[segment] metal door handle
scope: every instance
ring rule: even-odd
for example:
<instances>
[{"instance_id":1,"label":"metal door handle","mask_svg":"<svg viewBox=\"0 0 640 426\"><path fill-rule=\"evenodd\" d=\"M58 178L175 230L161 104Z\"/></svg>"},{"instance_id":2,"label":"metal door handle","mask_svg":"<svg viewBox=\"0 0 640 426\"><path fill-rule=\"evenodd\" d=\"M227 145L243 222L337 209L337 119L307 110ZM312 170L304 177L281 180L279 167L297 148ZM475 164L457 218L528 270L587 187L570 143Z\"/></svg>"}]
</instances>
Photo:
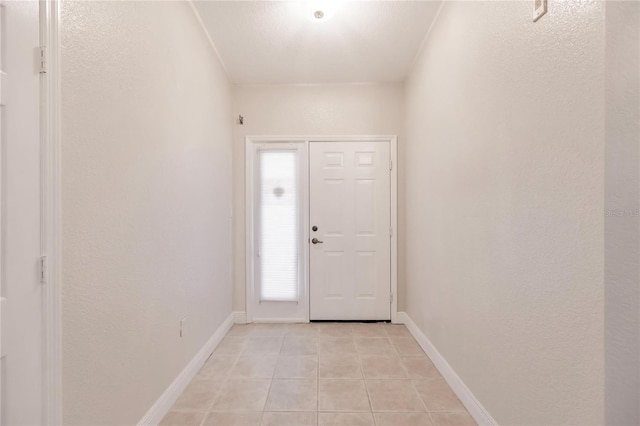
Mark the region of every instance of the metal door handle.
<instances>
[{"instance_id":1,"label":"metal door handle","mask_svg":"<svg viewBox=\"0 0 640 426\"><path fill-rule=\"evenodd\" d=\"M323 242L323 241L316 239L318 238L314 238L310 241L314 244L324 243Z\"/></svg>"}]
</instances>

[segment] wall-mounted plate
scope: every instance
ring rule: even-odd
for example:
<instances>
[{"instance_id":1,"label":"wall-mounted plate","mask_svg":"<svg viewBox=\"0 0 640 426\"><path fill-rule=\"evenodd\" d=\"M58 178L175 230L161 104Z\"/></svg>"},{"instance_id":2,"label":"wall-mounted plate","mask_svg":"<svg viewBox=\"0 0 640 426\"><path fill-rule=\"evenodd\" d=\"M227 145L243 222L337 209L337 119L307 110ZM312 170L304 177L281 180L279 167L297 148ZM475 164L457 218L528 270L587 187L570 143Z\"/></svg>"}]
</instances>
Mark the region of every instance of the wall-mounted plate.
<instances>
[{"instance_id":1,"label":"wall-mounted plate","mask_svg":"<svg viewBox=\"0 0 640 426\"><path fill-rule=\"evenodd\" d=\"M533 22L535 22L539 20L547 11L547 0L534 0L533 15Z\"/></svg>"}]
</instances>

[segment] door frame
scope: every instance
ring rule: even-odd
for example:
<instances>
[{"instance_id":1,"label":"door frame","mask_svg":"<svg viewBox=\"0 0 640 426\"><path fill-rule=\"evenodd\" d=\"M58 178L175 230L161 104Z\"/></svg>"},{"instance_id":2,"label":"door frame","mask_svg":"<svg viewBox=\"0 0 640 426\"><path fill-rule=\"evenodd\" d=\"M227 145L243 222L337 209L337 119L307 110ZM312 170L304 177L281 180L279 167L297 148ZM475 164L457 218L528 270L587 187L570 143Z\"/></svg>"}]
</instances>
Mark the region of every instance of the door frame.
<instances>
[{"instance_id":1,"label":"door frame","mask_svg":"<svg viewBox=\"0 0 640 426\"><path fill-rule=\"evenodd\" d=\"M43 425L62 425L62 392L60 284L60 233L61 225L60 156L60 90L59 53L59 0L39 0L39 8L40 46L33 46L34 49L43 48L44 72L40 72L40 201L40 220L41 224L40 247L43 293L42 297L43 347L42 360L43 364L42 391L41 400ZM0 204L4 203L3 185L0 184ZM0 250L0 255L4 260L5 252ZM4 7L4 0L0 0L0 8ZM0 217L0 225L4 223ZM5 82L1 79L0 86Z\"/></svg>"},{"instance_id":2,"label":"door frame","mask_svg":"<svg viewBox=\"0 0 640 426\"><path fill-rule=\"evenodd\" d=\"M60 23L60 1L52 0L40 0L40 44L44 47L45 73L41 73L41 182L41 254L45 260L43 275L44 369L43 385L44 389L43 401L44 423L48 425L62 424L62 345L61 322L61 182L60 91L61 84L59 31Z\"/></svg>"},{"instance_id":3,"label":"door frame","mask_svg":"<svg viewBox=\"0 0 640 426\"><path fill-rule=\"evenodd\" d=\"M270 319L254 318L255 291L254 271L255 273L254 256L256 251L254 226L255 222L255 173L255 163L254 148L256 144L282 143L299 143L304 144L308 154L310 142L388 142L390 146L391 169L390 180L391 236L390 240L391 248L391 274L390 278L392 299L391 304L391 323L398 323L397 313L398 241L398 182L397 135L348 135L344 136L336 135L325 136L321 135L293 135L256 135L245 137L245 266L246 322L295 322L299 322L301 318L276 318ZM304 284L307 296L310 297L309 286L309 251L307 246L304 254L306 271ZM309 217L309 190L307 181L306 198L303 214L307 222ZM309 229L306 225L303 230L305 240L309 239ZM309 310L307 309L305 321L309 323Z\"/></svg>"}]
</instances>

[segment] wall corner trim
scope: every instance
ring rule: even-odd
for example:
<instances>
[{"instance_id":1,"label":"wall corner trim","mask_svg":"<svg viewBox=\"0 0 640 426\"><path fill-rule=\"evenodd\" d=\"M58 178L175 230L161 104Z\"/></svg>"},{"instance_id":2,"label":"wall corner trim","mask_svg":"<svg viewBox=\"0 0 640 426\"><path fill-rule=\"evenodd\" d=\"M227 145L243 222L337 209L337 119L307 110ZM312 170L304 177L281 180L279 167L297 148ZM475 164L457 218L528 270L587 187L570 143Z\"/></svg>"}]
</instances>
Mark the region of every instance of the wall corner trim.
<instances>
[{"instance_id":1,"label":"wall corner trim","mask_svg":"<svg viewBox=\"0 0 640 426\"><path fill-rule=\"evenodd\" d=\"M439 371L473 418L479 425L494 426L499 426L480 402L426 336L411 319L406 312L398 312L397 317L397 322L405 324L408 329Z\"/></svg>"},{"instance_id":2,"label":"wall corner trim","mask_svg":"<svg viewBox=\"0 0 640 426\"><path fill-rule=\"evenodd\" d=\"M228 332L234 323L235 316L232 312L218 328L211 337L163 393L140 421L137 425L158 425L163 418L168 413L172 406L201 368Z\"/></svg>"},{"instance_id":3,"label":"wall corner trim","mask_svg":"<svg viewBox=\"0 0 640 426\"><path fill-rule=\"evenodd\" d=\"M236 324L246 324L247 322L247 316L245 311L234 311L233 313L232 311L233 318L233 322Z\"/></svg>"},{"instance_id":4,"label":"wall corner trim","mask_svg":"<svg viewBox=\"0 0 640 426\"><path fill-rule=\"evenodd\" d=\"M195 6L192 0L187 0L190 6L203 31L205 36L208 40L211 47L214 53L221 65L226 75L228 80L233 83L230 75L226 65L221 56L201 16L199 12Z\"/></svg>"},{"instance_id":5,"label":"wall corner trim","mask_svg":"<svg viewBox=\"0 0 640 426\"><path fill-rule=\"evenodd\" d=\"M437 11L422 40L409 68L407 75L405 78L405 82L413 72L415 68L419 58L422 53L434 27L440 16L444 3L448 0L441 0Z\"/></svg>"}]
</instances>

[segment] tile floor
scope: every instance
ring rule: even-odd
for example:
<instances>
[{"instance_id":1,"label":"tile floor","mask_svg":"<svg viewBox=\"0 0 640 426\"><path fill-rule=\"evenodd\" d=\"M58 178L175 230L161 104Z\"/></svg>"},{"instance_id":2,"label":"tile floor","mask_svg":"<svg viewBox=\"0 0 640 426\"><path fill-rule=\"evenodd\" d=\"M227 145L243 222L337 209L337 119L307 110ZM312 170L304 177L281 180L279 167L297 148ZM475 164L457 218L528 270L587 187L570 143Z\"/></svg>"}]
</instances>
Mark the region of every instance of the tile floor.
<instances>
[{"instance_id":1,"label":"tile floor","mask_svg":"<svg viewBox=\"0 0 640 426\"><path fill-rule=\"evenodd\" d=\"M422 425L476 425L473 420L426 355L404 326L378 323L314 323L310 324L271 324L235 325L162 421L161 425L273 425L277 426L336 425L388 425L399 426Z\"/></svg>"}]
</instances>

